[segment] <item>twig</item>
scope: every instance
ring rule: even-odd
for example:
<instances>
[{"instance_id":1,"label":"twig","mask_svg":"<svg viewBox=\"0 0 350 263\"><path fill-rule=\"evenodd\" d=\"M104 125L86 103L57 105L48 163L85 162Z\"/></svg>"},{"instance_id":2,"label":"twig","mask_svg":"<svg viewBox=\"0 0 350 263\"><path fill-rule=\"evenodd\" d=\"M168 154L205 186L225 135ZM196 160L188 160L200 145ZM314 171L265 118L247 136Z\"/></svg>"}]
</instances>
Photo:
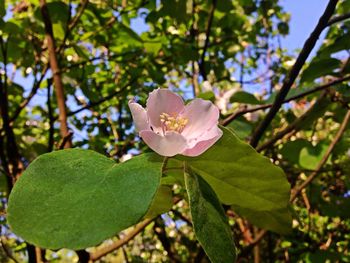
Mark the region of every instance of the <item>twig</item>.
<instances>
[{"instance_id":1,"label":"twig","mask_svg":"<svg viewBox=\"0 0 350 263\"><path fill-rule=\"evenodd\" d=\"M94 102L90 102L86 105L74 111L70 112L68 112L67 116L72 116L84 110L92 108L106 101L111 99L120 93L121 93L129 86L135 82L137 78L135 78L131 80L119 90L116 91L105 97L104 97L99 100Z\"/></svg>"},{"instance_id":2,"label":"twig","mask_svg":"<svg viewBox=\"0 0 350 263\"><path fill-rule=\"evenodd\" d=\"M65 148L67 147L65 147L68 141L71 141L72 135L73 137L73 132L69 131L62 139L60 143L59 144L58 149L60 149L60 150Z\"/></svg>"},{"instance_id":3,"label":"twig","mask_svg":"<svg viewBox=\"0 0 350 263\"><path fill-rule=\"evenodd\" d=\"M6 142L6 148L7 158L9 166L8 169L9 173L14 179L21 173L20 164L20 156L14 132L10 124L9 111L8 95L7 74L6 68L7 64L7 43L4 43L3 39L4 38L0 37L0 47L3 59L4 71L4 80L0 79L0 113L2 120L2 125L7 139Z\"/></svg>"},{"instance_id":4,"label":"twig","mask_svg":"<svg viewBox=\"0 0 350 263\"><path fill-rule=\"evenodd\" d=\"M247 244L251 244L253 241L251 233L248 227L246 227L246 226L241 218L238 218L237 217L236 222L238 225L242 233L244 238L244 242L249 243Z\"/></svg>"},{"instance_id":5,"label":"twig","mask_svg":"<svg viewBox=\"0 0 350 263\"><path fill-rule=\"evenodd\" d=\"M309 37L306 41L297 59L291 70L284 80L283 84L270 110L262 122L258 126L254 132L252 137L250 143L253 147L257 146L259 141L282 105L287 95L295 80L298 76L309 55L314 47L321 33L327 26L328 21L334 12L338 0L330 0L326 8L317 25Z\"/></svg>"},{"instance_id":6,"label":"twig","mask_svg":"<svg viewBox=\"0 0 350 263\"><path fill-rule=\"evenodd\" d=\"M48 152L50 152L53 150L54 142L54 123L55 119L54 119L52 106L51 101L51 80L47 80L47 86L48 84L47 91L47 103L48 111L49 125L48 148Z\"/></svg>"},{"instance_id":7,"label":"twig","mask_svg":"<svg viewBox=\"0 0 350 263\"><path fill-rule=\"evenodd\" d=\"M21 112L28 104L37 92L40 87L40 85L44 78L46 74L48 69L48 65L45 65L41 73L41 76L39 80L35 80L34 84L30 93L22 102L19 106L15 111L13 115L10 119L11 124L13 122L14 122Z\"/></svg>"},{"instance_id":8,"label":"twig","mask_svg":"<svg viewBox=\"0 0 350 263\"><path fill-rule=\"evenodd\" d=\"M306 112L296 119L284 129L281 131L275 134L274 136L264 143L256 147L256 150L259 152L266 149L271 146L280 139L281 139L287 134L293 131L296 132L303 128L304 128L304 123L308 121L316 111L320 111L323 108L327 107L330 101L326 99L327 91L324 91L323 93L318 99Z\"/></svg>"},{"instance_id":9,"label":"twig","mask_svg":"<svg viewBox=\"0 0 350 263\"><path fill-rule=\"evenodd\" d=\"M346 20L350 18L350 13L346 13L348 14L339 15L334 17L330 19L327 25L328 26L330 26L336 23Z\"/></svg>"},{"instance_id":10,"label":"twig","mask_svg":"<svg viewBox=\"0 0 350 263\"><path fill-rule=\"evenodd\" d=\"M284 100L282 104L287 103L291 101L299 99L311 94L328 88L335 85L342 83L342 82L350 80L350 75L344 77L335 79L325 84L316 87L309 90L296 95ZM264 104L266 105L262 105L250 108L245 108L237 111L232 114L226 118L220 123L225 126L227 125L240 116L245 114L248 113L266 109L271 107L273 105L271 104Z\"/></svg>"},{"instance_id":11,"label":"twig","mask_svg":"<svg viewBox=\"0 0 350 263\"><path fill-rule=\"evenodd\" d=\"M153 222L153 219L145 219L145 220L136 225L123 239L119 240L118 240L112 244L94 252L90 255L90 260L95 261L96 261L105 256L113 251L114 251L126 244L138 234L146 228L149 224Z\"/></svg>"},{"instance_id":12,"label":"twig","mask_svg":"<svg viewBox=\"0 0 350 263\"><path fill-rule=\"evenodd\" d=\"M320 162L318 164L314 172L310 174L306 180L301 184L298 187L297 185L293 191L292 189L292 193L289 201L293 202L301 191L309 185L319 173L322 167L327 161L329 157L335 146L341 138L346 129L350 119L350 110L348 110L342 123L336 135L327 150L325 154L322 158Z\"/></svg>"},{"instance_id":13,"label":"twig","mask_svg":"<svg viewBox=\"0 0 350 263\"><path fill-rule=\"evenodd\" d=\"M82 2L81 0L81 5L79 9L76 14L67 26L66 33L63 40L61 45L60 46L57 50L58 55L63 49L68 38L70 33L77 24L79 22L80 18L84 12L84 11L86 8L89 1L87 0L83 0Z\"/></svg>"},{"instance_id":14,"label":"twig","mask_svg":"<svg viewBox=\"0 0 350 263\"><path fill-rule=\"evenodd\" d=\"M19 263L19 261L15 258L10 250L4 242L3 239L3 237L0 237L0 240L1 246L3 249L7 257L12 260L16 263Z\"/></svg>"},{"instance_id":15,"label":"twig","mask_svg":"<svg viewBox=\"0 0 350 263\"><path fill-rule=\"evenodd\" d=\"M140 50L137 50L135 51L129 51L121 53L110 55L103 54L98 56L87 59L76 63L73 63L61 68L62 72L68 71L70 69L83 66L88 63L90 63L100 59L102 60L105 59L113 59L117 62L124 62L120 60L115 60L115 59L119 57L125 57L129 55L134 55L131 59L131 61L135 57L139 55L144 51Z\"/></svg>"},{"instance_id":16,"label":"twig","mask_svg":"<svg viewBox=\"0 0 350 263\"><path fill-rule=\"evenodd\" d=\"M206 72L205 67L205 58L206 52L209 46L209 42L211 30L212 23L216 6L217 2L217 0L213 0L209 15L208 22L206 30L206 37L203 50L199 64L199 66L200 72L204 80L207 80Z\"/></svg>"},{"instance_id":17,"label":"twig","mask_svg":"<svg viewBox=\"0 0 350 263\"><path fill-rule=\"evenodd\" d=\"M167 251L168 254L167 255L170 260L170 261L175 263L177 262L181 262L178 257L178 256L172 247L166 234L165 226L163 221L161 218L157 218L155 221L155 223L153 229L155 233L162 245L165 251Z\"/></svg>"}]
</instances>

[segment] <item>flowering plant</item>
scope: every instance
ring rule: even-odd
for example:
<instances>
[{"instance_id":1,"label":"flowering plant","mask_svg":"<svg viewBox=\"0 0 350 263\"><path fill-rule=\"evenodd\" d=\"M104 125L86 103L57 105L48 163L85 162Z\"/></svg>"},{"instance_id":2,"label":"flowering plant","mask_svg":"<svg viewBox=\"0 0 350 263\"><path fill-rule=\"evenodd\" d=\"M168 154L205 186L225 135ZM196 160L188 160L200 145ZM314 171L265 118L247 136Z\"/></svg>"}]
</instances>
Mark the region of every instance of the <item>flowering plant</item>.
<instances>
[{"instance_id":1,"label":"flowering plant","mask_svg":"<svg viewBox=\"0 0 350 263\"><path fill-rule=\"evenodd\" d=\"M212 102L201 99L195 99L186 105L180 96L166 89L157 89L150 93L147 102L146 109L139 104L132 100L128 103L132 113L136 129L146 144L154 151L163 156L172 156L179 154L190 156L197 156L203 153L215 143L222 135L222 131L218 128L219 110Z\"/></svg>"},{"instance_id":2,"label":"flowering plant","mask_svg":"<svg viewBox=\"0 0 350 263\"><path fill-rule=\"evenodd\" d=\"M97 245L145 218L140 224L150 224L154 218L169 211L173 206L173 185L179 185L185 189L178 195L188 202L194 234L212 263L235 262L237 252L231 229L222 204L229 206L238 214L260 227L284 234L290 232L291 216L288 209L289 193L289 185L282 170L271 163L269 159L260 155L248 144L240 140L230 128L218 127L219 109L209 101L195 99L186 105L181 97L167 89L157 89L150 93L145 108L133 101L129 102L136 129L149 147L165 158L153 153L144 153L134 157L127 161L117 163L103 155L90 150L80 149L66 149L43 154L30 164L15 185L10 195L7 213L7 220L14 233L30 243L39 247L51 249L67 248L78 250Z\"/></svg>"}]
</instances>

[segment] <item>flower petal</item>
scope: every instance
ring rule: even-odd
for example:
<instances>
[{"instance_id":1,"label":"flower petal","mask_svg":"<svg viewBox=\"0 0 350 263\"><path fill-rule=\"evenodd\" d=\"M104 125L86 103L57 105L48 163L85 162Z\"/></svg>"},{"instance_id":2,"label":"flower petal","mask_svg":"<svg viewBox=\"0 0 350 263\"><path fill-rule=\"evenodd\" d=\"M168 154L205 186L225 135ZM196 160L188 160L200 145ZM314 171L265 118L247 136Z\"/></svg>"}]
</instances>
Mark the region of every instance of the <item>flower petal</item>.
<instances>
[{"instance_id":1,"label":"flower petal","mask_svg":"<svg viewBox=\"0 0 350 263\"><path fill-rule=\"evenodd\" d=\"M136 131L149 130L150 130L150 127L146 110L139 104L135 102L132 100L130 100L128 104L131 111L132 115L135 125Z\"/></svg>"},{"instance_id":2,"label":"flower petal","mask_svg":"<svg viewBox=\"0 0 350 263\"><path fill-rule=\"evenodd\" d=\"M187 126L183 129L182 135L188 139L198 138L204 133L209 130L214 126L217 126L219 117L219 110L212 102L201 99L195 99L191 102L185 106L185 109L181 116L187 118L188 122Z\"/></svg>"},{"instance_id":3,"label":"flower petal","mask_svg":"<svg viewBox=\"0 0 350 263\"><path fill-rule=\"evenodd\" d=\"M155 133L155 132L149 130L147 131L142 131L141 130L140 135L146 144L153 150L159 154L163 156L167 156L170 157L180 153L184 151L187 147L187 143L185 138L180 134L176 132L168 132L163 136Z\"/></svg>"},{"instance_id":4,"label":"flower petal","mask_svg":"<svg viewBox=\"0 0 350 263\"><path fill-rule=\"evenodd\" d=\"M147 113L151 124L153 128L161 127L160 114L165 113L173 116L178 114L184 110L184 102L182 98L178 94L174 93L167 89L156 89L150 93L147 102Z\"/></svg>"},{"instance_id":5,"label":"flower petal","mask_svg":"<svg viewBox=\"0 0 350 263\"><path fill-rule=\"evenodd\" d=\"M214 127L209 131L202 135L202 137L197 141L199 141L193 148L187 149L183 152L181 153L182 155L191 156L197 156L203 153L213 145L214 145L216 141L220 139L223 133L221 129L217 127Z\"/></svg>"}]
</instances>

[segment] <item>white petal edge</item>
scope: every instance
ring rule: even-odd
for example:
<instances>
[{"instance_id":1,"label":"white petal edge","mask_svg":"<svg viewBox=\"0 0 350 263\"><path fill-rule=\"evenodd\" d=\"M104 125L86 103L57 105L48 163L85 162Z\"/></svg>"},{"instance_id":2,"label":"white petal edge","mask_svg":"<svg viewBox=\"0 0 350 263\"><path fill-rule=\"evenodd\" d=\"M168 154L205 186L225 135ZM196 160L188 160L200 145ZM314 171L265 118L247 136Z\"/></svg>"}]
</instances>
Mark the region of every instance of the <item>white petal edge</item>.
<instances>
[{"instance_id":1,"label":"white petal edge","mask_svg":"<svg viewBox=\"0 0 350 263\"><path fill-rule=\"evenodd\" d=\"M160 155L170 157L174 156L182 152L188 147L186 139L180 134L176 132L168 132L163 136L155 133L155 132L149 130L147 131L142 131L141 130L140 135L146 144L153 150Z\"/></svg>"},{"instance_id":2,"label":"white petal edge","mask_svg":"<svg viewBox=\"0 0 350 263\"><path fill-rule=\"evenodd\" d=\"M139 132L145 130L150 130L150 127L148 118L146 110L139 104L135 102L132 100L130 100L128 104L131 111L132 116L134 121L136 131Z\"/></svg>"}]
</instances>

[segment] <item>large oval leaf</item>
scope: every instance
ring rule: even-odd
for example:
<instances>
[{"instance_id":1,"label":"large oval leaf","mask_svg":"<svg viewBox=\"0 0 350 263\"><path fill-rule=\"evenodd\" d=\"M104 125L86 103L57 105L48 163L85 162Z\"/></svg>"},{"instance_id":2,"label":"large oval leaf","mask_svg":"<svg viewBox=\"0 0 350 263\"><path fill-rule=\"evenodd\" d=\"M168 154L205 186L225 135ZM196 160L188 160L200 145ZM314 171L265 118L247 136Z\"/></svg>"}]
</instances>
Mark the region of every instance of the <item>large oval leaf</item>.
<instances>
[{"instance_id":1,"label":"large oval leaf","mask_svg":"<svg viewBox=\"0 0 350 263\"><path fill-rule=\"evenodd\" d=\"M186 188L188 195L194 231L196 236L212 263L231 262L235 262L236 255L236 251L232 235L232 233L223 209L215 193L207 183L203 179L192 172L188 171L190 173L185 173L185 178Z\"/></svg>"},{"instance_id":2,"label":"large oval leaf","mask_svg":"<svg viewBox=\"0 0 350 263\"><path fill-rule=\"evenodd\" d=\"M152 154L136 157L122 164L118 164L102 155L89 150L69 149L42 155L30 165L16 184L10 196L8 210L8 222L15 233L27 241L38 246L51 249L68 248L76 250L96 245L126 228L138 222L146 213L159 186L161 174L161 163L154 160L150 161Z\"/></svg>"},{"instance_id":3,"label":"large oval leaf","mask_svg":"<svg viewBox=\"0 0 350 263\"><path fill-rule=\"evenodd\" d=\"M251 146L238 139L236 135L227 128L222 127L224 133L222 137L216 144L203 154L195 158L176 157L186 161L195 172L206 180L213 189L222 203L233 206L237 213L253 222L257 225L278 232L286 233L290 230L291 218L287 208L290 192L290 187L283 170L271 163L269 159L256 152ZM276 222L281 222L280 226L276 227L276 223L272 223L271 217L274 217ZM254 212L259 212L260 217L258 219L254 216ZM281 215L285 216L285 220L281 221ZM290 224L285 224L286 220Z\"/></svg>"}]
</instances>

